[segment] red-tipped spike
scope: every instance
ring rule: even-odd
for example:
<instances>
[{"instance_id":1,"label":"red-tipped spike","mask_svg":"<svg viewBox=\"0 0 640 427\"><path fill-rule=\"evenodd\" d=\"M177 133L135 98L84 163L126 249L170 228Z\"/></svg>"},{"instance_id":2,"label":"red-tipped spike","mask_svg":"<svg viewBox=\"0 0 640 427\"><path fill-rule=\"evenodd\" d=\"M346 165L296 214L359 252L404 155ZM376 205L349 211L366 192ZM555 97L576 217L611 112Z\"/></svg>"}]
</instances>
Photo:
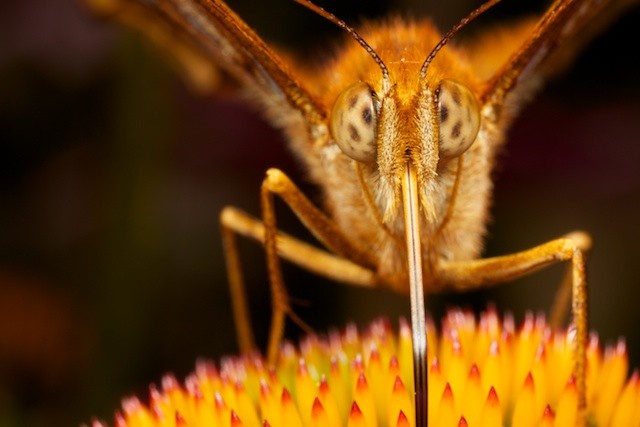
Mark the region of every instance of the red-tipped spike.
<instances>
[{"instance_id":1,"label":"red-tipped spike","mask_svg":"<svg viewBox=\"0 0 640 427\"><path fill-rule=\"evenodd\" d=\"M396 425L396 427L410 427L411 424L410 423L406 415L405 415L403 411L400 411Z\"/></svg>"}]
</instances>

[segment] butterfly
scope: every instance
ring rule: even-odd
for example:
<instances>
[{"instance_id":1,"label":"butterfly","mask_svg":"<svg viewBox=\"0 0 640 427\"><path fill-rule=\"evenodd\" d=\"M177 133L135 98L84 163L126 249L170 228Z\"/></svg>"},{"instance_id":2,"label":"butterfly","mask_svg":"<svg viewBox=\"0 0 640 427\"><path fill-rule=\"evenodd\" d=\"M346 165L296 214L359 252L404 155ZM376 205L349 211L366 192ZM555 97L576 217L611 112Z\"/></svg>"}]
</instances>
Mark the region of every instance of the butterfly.
<instances>
[{"instance_id":1,"label":"butterfly","mask_svg":"<svg viewBox=\"0 0 640 427\"><path fill-rule=\"evenodd\" d=\"M287 135L292 149L323 194L323 206L315 205L282 170L269 169L260 189L261 218L257 219L236 208L226 208L220 216L239 344L246 352L254 348L237 242L238 235L261 242L265 247L272 298L272 316L268 352L270 360L276 357L287 317L304 324L291 309L280 266L281 258L325 277L356 286L387 288L410 296L413 335L417 425L425 420L427 353L424 293L492 286L559 262L567 262L569 271L553 310L553 318L561 319L570 301L576 338L574 375L579 393L579 406L584 416L586 401L587 290L584 256L592 244L588 234L577 231L517 253L481 259L492 189L492 172L510 124L545 80L556 75L574 59L581 47L631 2L623 0L555 0L542 16L489 30L464 44L454 45L455 34L496 2L491 1L477 9L444 35L429 21L397 18L367 25L358 30L308 0L296 0L349 33L346 41L322 67L309 68L274 50L221 0L177 0L93 2L96 7L108 8L117 18L137 28L171 54L196 88L207 89L220 78L220 68L237 80L267 118ZM320 242L320 248L278 231L274 199L281 199Z\"/></svg>"}]
</instances>

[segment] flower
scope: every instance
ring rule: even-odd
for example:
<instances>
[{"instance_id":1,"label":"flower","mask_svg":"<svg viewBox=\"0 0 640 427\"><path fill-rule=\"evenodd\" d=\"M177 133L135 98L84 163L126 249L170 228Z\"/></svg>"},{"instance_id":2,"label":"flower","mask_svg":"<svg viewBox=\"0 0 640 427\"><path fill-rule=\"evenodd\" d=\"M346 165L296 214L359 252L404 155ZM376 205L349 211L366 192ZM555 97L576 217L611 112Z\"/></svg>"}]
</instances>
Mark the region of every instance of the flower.
<instances>
[{"instance_id":1,"label":"flower","mask_svg":"<svg viewBox=\"0 0 640 427\"><path fill-rule=\"evenodd\" d=\"M341 332L332 332L323 338L310 334L297 347L285 342L276 365L270 368L258 354L225 358L217 365L207 361L198 361L195 371L181 384L170 374L163 378L161 388L151 387L147 406L135 397L126 398L115 416L116 427L177 426L288 426L413 426L414 415L411 336L408 324L401 320L397 335L387 321L377 320L361 333L353 324ZM429 373L428 417L430 426L575 426L578 396L576 384L572 376L573 354L572 329L552 332L542 316L527 315L522 325L517 329L512 316L501 317L491 308L477 318L469 312L457 309L448 312L442 322L441 333L437 334L434 322L428 323ZM590 425L605 426L640 426L640 375L637 370L627 379L628 362L624 340L603 350L596 335L592 335L587 349L587 418ZM105 427L105 423L95 420L91 427Z\"/></svg>"}]
</instances>

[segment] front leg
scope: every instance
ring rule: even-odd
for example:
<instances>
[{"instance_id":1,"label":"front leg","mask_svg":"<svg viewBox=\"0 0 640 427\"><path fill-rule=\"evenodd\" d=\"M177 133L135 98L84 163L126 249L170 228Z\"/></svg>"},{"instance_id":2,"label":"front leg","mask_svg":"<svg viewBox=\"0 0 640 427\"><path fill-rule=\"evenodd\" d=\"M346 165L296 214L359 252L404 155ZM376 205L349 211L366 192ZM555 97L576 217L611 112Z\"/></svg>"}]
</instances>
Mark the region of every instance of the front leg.
<instances>
[{"instance_id":1,"label":"front leg","mask_svg":"<svg viewBox=\"0 0 640 427\"><path fill-rule=\"evenodd\" d=\"M242 352L248 352L255 348L249 317L249 312L236 239L238 234L260 242L265 245L272 299L272 320L267 354L270 361L274 361L284 332L284 324L287 314L298 324L304 324L289 308L288 298L281 271L280 261L281 257L307 270L328 278L351 285L369 287L377 286L378 279L372 267L375 263L369 253L359 248L343 235L332 220L310 202L285 174L275 169L270 169L261 186L262 222L235 208L228 207L223 210L220 217L234 316L238 331L238 341ZM274 194L279 196L292 210L319 241L339 255L333 254L303 242L283 233L278 233L273 200Z\"/></svg>"},{"instance_id":2,"label":"front leg","mask_svg":"<svg viewBox=\"0 0 640 427\"><path fill-rule=\"evenodd\" d=\"M490 286L521 277L539 269L560 262L570 262L570 270L573 322L575 329L575 360L573 372L578 392L579 426L586 426L586 353L588 342L587 286L585 272L584 251L590 248L591 240L586 233L576 232L524 251L508 255L469 261L441 261L438 266L438 279L453 286L457 290L473 289L479 286Z\"/></svg>"},{"instance_id":3,"label":"front leg","mask_svg":"<svg viewBox=\"0 0 640 427\"><path fill-rule=\"evenodd\" d=\"M261 188L262 217L265 228L264 241L272 300L272 320L267 354L270 361L275 360L280 343L283 339L285 315L292 314L288 304L288 300L278 253L277 240L277 227L273 194L279 196L292 210L307 228L321 243L334 252L364 267L375 267L375 260L368 252L356 246L340 231L335 223L314 205L310 201L293 183L283 172L277 169L269 169L263 182Z\"/></svg>"}]
</instances>

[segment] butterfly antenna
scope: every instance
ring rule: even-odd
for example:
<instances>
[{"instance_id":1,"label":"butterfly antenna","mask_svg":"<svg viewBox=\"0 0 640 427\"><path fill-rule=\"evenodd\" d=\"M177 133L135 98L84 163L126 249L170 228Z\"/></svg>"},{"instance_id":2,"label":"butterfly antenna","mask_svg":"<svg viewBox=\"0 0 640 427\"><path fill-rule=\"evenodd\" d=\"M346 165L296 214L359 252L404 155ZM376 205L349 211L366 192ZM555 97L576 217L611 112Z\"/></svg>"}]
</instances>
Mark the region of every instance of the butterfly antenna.
<instances>
[{"instance_id":1,"label":"butterfly antenna","mask_svg":"<svg viewBox=\"0 0 640 427\"><path fill-rule=\"evenodd\" d=\"M379 56L371 46L350 26L345 22L321 7L315 4L310 0L293 0L297 3L300 4L333 23L350 34L354 39L357 42L364 48L380 68L384 81L389 81L389 73L387 67Z\"/></svg>"},{"instance_id":2,"label":"butterfly antenna","mask_svg":"<svg viewBox=\"0 0 640 427\"><path fill-rule=\"evenodd\" d=\"M490 8L502 0L488 0L464 18L450 30L446 34L433 49L427 57L422 66L420 72L420 77L422 81L426 78L427 69L429 65L441 49L463 28Z\"/></svg>"}]
</instances>

